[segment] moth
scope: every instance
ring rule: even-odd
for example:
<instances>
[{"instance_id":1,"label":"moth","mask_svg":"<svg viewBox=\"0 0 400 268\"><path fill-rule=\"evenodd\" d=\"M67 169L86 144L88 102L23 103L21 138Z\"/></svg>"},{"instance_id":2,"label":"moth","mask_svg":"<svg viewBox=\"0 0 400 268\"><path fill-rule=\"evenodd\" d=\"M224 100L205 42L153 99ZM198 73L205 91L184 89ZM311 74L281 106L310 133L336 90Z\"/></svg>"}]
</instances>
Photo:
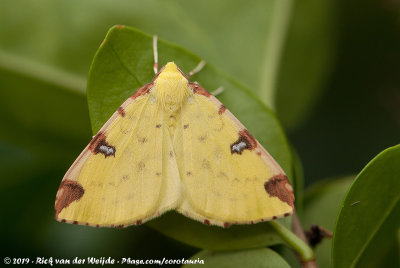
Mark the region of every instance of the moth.
<instances>
[{"instance_id":1,"label":"moth","mask_svg":"<svg viewBox=\"0 0 400 268\"><path fill-rule=\"evenodd\" d=\"M200 70L200 66L186 76L175 63L169 62L157 72L157 42L155 37L154 41L155 71L156 75L152 81L138 89L130 98L125 101L104 125L71 166L65 175L57 192L55 204L55 217L57 221L99 227L122 227L141 224L170 210L176 210L184 215L207 225L214 225L228 227L232 224L251 224L287 216L294 212L294 197L293 190L283 170L264 148L230 111L215 97L198 84L189 82L189 76Z\"/></svg>"}]
</instances>

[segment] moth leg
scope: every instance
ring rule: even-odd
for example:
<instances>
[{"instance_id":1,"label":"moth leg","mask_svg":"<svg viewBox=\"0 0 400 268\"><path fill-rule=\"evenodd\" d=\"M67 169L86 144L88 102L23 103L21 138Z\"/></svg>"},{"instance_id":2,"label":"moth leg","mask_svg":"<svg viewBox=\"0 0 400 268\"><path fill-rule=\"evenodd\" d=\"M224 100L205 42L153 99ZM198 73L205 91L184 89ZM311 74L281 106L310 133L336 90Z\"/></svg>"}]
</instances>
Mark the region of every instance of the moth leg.
<instances>
[{"instance_id":1,"label":"moth leg","mask_svg":"<svg viewBox=\"0 0 400 268\"><path fill-rule=\"evenodd\" d=\"M207 62L203 60L201 61L200 61L198 65L186 75L190 76L188 77L192 76L197 73L201 71L205 65L206 63Z\"/></svg>"},{"instance_id":2,"label":"moth leg","mask_svg":"<svg viewBox=\"0 0 400 268\"><path fill-rule=\"evenodd\" d=\"M221 86L219 87L215 90L210 93L215 96L219 95L224 92L224 88L225 87Z\"/></svg>"},{"instance_id":3,"label":"moth leg","mask_svg":"<svg viewBox=\"0 0 400 268\"><path fill-rule=\"evenodd\" d=\"M157 43L158 39L157 35L154 35L153 38L153 48L154 62L153 69L155 74L159 73L158 72L158 50Z\"/></svg>"}]
</instances>

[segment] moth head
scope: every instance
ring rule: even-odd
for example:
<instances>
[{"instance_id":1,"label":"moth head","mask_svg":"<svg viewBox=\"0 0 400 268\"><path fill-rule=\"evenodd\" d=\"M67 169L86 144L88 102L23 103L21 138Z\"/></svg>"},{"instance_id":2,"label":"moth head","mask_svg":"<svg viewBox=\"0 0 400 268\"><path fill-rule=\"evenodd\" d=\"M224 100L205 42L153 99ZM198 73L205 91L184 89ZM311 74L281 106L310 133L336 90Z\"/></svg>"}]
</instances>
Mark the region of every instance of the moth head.
<instances>
[{"instance_id":1,"label":"moth head","mask_svg":"<svg viewBox=\"0 0 400 268\"><path fill-rule=\"evenodd\" d=\"M179 82L183 84L187 84L189 82L187 77L174 62L170 62L161 68L161 69L154 79L154 82L158 83L162 83L166 81L172 81Z\"/></svg>"},{"instance_id":2,"label":"moth head","mask_svg":"<svg viewBox=\"0 0 400 268\"><path fill-rule=\"evenodd\" d=\"M177 105L183 102L187 98L190 93L189 86L189 82L187 77L179 68L174 62L169 62L163 67L153 81L154 85L153 91L156 96L155 97L164 104L170 105Z\"/></svg>"}]
</instances>

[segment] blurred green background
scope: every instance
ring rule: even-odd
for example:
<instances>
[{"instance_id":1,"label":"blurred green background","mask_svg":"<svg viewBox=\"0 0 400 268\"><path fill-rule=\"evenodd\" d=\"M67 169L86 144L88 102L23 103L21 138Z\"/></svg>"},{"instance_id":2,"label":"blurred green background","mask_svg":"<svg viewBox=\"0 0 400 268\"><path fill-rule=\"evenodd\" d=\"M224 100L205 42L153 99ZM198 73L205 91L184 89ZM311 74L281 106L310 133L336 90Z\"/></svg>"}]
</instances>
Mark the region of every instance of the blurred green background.
<instances>
[{"instance_id":1,"label":"blurred green background","mask_svg":"<svg viewBox=\"0 0 400 268\"><path fill-rule=\"evenodd\" d=\"M0 0L0 167L1 172L0 191L2 256L33 256L74 257L101 256L149 258L154 257L189 257L199 250L167 238L147 226L119 230L99 230L54 222L53 206L56 191L67 169L91 138L91 130L85 93L86 79L93 56L111 26L121 24L132 26L184 47L196 53L216 67L250 88L277 114L302 162L306 186L329 177L358 173L368 161L385 148L399 143L400 129L400 2L387 0L349 1L292 0L222 1L149 0L145 1L63 0Z\"/></svg>"}]
</instances>

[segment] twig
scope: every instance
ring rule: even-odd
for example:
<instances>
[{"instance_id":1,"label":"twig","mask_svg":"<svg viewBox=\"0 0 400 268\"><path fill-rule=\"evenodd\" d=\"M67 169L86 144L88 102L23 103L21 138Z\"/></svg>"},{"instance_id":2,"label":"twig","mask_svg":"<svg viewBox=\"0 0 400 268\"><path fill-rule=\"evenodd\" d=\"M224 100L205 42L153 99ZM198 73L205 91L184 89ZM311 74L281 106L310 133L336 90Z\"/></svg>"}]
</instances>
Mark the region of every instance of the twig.
<instances>
[{"instance_id":1,"label":"twig","mask_svg":"<svg viewBox=\"0 0 400 268\"><path fill-rule=\"evenodd\" d=\"M282 238L298 255L299 260L303 268L316 268L318 267L316 263L315 258L313 251L307 243L304 233L301 228L300 222L298 220L295 214L293 216L293 232L289 230L283 225L277 221L269 221L270 225L279 233Z\"/></svg>"},{"instance_id":2,"label":"twig","mask_svg":"<svg viewBox=\"0 0 400 268\"><path fill-rule=\"evenodd\" d=\"M294 213L292 217L292 231L302 240L306 243L308 244L308 242L306 236L304 232L300 221L298 218L296 213ZM306 262L300 259L299 257L299 261L300 261L303 268L317 268L318 266L314 256L314 259Z\"/></svg>"}]
</instances>

